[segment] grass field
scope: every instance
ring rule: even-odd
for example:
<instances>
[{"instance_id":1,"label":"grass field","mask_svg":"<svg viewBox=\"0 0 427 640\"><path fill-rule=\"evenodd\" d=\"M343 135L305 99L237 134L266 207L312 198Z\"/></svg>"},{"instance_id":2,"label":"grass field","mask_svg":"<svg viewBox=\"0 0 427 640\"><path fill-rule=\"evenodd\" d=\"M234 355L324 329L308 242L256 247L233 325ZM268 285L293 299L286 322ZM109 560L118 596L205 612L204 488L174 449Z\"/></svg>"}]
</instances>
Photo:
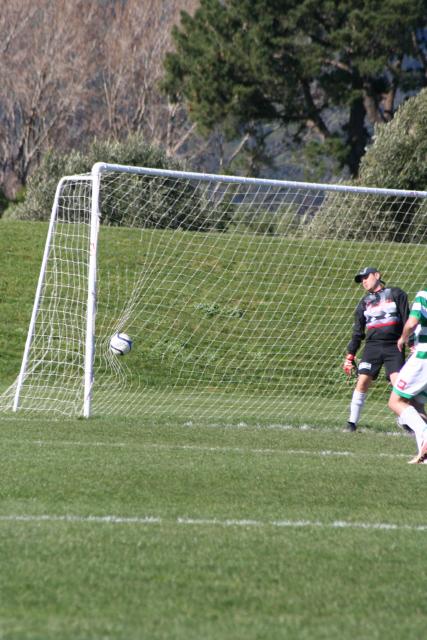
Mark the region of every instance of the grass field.
<instances>
[{"instance_id":1,"label":"grass field","mask_svg":"<svg viewBox=\"0 0 427 640\"><path fill-rule=\"evenodd\" d=\"M424 509L426 480L424 467L405 464L414 451L414 441L402 435L373 432L346 434L337 429L259 428L244 425L224 427L201 424L152 423L133 420L56 421L9 419L1 420L2 479L0 493L0 638L7 640L172 639L285 639L424 638L427 623L426 576L423 563L427 544L427 520Z\"/></svg>"},{"instance_id":2,"label":"grass field","mask_svg":"<svg viewBox=\"0 0 427 640\"><path fill-rule=\"evenodd\" d=\"M424 510L427 466L406 464L415 452L415 441L399 432L385 405L385 386L378 385L367 403L362 429L354 434L342 433L351 390L333 372L318 386L320 366L318 361L308 367L306 392L297 408L293 393L260 394L216 387L178 389L166 386L168 372L153 367L151 384L138 392L141 411L138 418L96 416L90 420L0 414L0 640L285 640L424 639L427 626L427 580L423 562L427 546L427 517ZM0 222L0 242L2 330L0 334L0 390L12 382L19 368L46 231L45 224ZM341 355L336 353L349 326L332 326L325 350L338 371ZM224 349L234 348L233 318L219 318ZM359 246L353 259L359 263L379 255L380 248ZM292 346L302 359L306 350L296 331ZM342 261L342 273L336 269L336 278L347 282L349 265ZM399 248L391 247L387 257L390 265L396 263ZM415 259L416 248L406 247L406 260ZM334 256L319 258L328 270ZM209 330L209 317L200 320L204 333ZM244 291L254 300L249 284ZM218 262L217 269L232 268Z\"/></svg>"}]
</instances>

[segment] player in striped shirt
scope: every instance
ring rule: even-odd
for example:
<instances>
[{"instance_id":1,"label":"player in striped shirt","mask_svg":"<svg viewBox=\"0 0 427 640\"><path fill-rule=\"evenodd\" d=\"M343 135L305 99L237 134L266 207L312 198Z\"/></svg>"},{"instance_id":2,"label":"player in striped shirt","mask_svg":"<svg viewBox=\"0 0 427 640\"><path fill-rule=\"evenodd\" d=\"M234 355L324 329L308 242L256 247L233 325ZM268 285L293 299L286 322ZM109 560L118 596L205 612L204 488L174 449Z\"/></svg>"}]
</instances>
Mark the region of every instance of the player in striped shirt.
<instances>
[{"instance_id":1,"label":"player in striped shirt","mask_svg":"<svg viewBox=\"0 0 427 640\"><path fill-rule=\"evenodd\" d=\"M427 425L415 407L410 404L415 402L417 407L427 401L427 291L422 290L417 293L401 335L397 342L398 349L402 352L412 335L415 337L413 352L402 368L394 383L389 402L389 407L398 416L401 423L407 425L414 431L418 448L418 454L409 463L420 463L427 460Z\"/></svg>"}]
</instances>

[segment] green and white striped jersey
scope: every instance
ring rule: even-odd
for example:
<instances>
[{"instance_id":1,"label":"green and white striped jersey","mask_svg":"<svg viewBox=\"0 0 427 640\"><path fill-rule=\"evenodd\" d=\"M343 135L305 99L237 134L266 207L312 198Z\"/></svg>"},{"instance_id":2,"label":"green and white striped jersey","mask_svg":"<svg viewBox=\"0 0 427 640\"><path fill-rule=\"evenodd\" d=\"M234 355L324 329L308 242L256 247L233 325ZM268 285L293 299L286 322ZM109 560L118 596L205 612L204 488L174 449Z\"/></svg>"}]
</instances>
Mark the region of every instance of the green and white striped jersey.
<instances>
[{"instance_id":1,"label":"green and white striped jersey","mask_svg":"<svg viewBox=\"0 0 427 640\"><path fill-rule=\"evenodd\" d=\"M417 358L427 359L427 290L422 290L417 293L409 315L418 319L419 323L414 332L415 340L415 349Z\"/></svg>"}]
</instances>

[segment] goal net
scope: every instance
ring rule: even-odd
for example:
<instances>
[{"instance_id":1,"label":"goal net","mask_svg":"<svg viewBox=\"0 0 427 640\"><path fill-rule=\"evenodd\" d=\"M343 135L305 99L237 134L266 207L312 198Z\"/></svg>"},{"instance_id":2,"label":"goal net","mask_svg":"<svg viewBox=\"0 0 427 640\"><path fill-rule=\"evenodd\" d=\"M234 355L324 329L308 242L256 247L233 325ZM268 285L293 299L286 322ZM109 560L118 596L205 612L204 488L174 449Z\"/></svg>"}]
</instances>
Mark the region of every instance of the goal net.
<instances>
[{"instance_id":1,"label":"goal net","mask_svg":"<svg viewBox=\"0 0 427 640\"><path fill-rule=\"evenodd\" d=\"M212 423L345 424L351 392L341 368L350 337L355 306L364 293L353 277L364 266L377 266L387 283L405 289L411 301L417 290L424 287L427 229L427 193L232 177L130 167L97 163L89 175L63 177L57 188L20 375L0 398L0 409L70 415L116 415L189 421L207 419ZM362 418L386 424L393 419L386 407L389 388L382 378L371 392ZM117 331L126 333L134 340L131 352L123 357L111 353L108 340Z\"/></svg>"}]
</instances>

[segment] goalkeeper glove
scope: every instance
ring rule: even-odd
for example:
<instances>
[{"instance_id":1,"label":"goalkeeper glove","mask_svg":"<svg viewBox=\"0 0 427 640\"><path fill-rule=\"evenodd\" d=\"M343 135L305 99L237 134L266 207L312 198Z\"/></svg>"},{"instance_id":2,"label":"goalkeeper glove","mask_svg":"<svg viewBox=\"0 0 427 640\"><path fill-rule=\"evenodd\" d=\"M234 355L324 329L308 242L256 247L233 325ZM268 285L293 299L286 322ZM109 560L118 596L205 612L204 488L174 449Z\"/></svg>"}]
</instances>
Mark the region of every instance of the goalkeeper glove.
<instances>
[{"instance_id":1,"label":"goalkeeper glove","mask_svg":"<svg viewBox=\"0 0 427 640\"><path fill-rule=\"evenodd\" d=\"M350 378L353 372L355 368L356 370L355 356L352 354L347 354L345 361L343 365L343 369L345 373Z\"/></svg>"}]
</instances>

